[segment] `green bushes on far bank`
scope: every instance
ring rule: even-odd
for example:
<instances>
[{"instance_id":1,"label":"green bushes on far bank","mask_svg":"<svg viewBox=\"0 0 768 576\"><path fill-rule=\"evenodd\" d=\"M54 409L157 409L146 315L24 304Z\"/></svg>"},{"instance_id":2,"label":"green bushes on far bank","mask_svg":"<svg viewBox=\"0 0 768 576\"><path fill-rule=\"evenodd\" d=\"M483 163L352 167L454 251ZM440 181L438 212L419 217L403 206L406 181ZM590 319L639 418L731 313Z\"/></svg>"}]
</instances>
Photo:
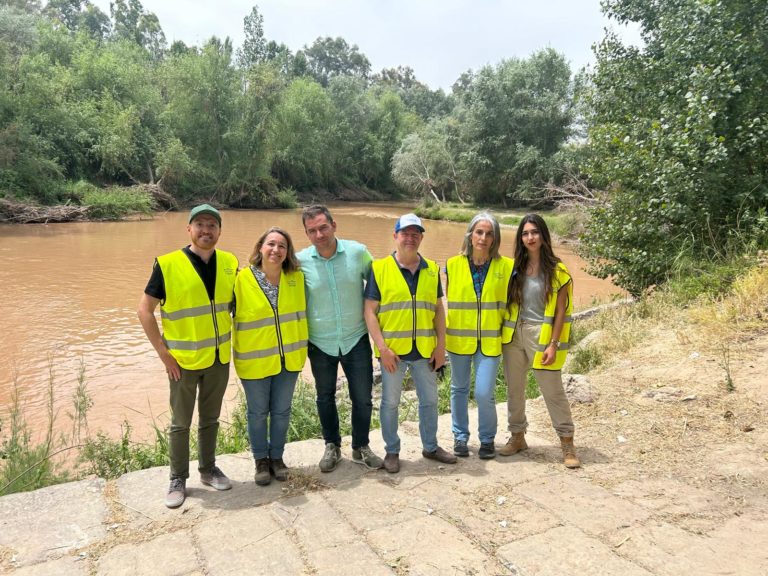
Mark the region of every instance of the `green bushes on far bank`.
<instances>
[{"instance_id":1,"label":"green bushes on far bank","mask_svg":"<svg viewBox=\"0 0 768 576\"><path fill-rule=\"evenodd\" d=\"M540 213L545 219L552 234L562 238L576 238L582 229L586 215L580 210L561 211L541 210L532 207L528 209L521 209L515 213L501 212L497 209L466 204L462 205L454 203L439 203L429 202L416 207L413 212L420 217L427 219L469 223L476 214L483 211L491 213L501 225L516 228L525 214L531 212ZM504 234L515 233L512 231L505 231Z\"/></svg>"}]
</instances>

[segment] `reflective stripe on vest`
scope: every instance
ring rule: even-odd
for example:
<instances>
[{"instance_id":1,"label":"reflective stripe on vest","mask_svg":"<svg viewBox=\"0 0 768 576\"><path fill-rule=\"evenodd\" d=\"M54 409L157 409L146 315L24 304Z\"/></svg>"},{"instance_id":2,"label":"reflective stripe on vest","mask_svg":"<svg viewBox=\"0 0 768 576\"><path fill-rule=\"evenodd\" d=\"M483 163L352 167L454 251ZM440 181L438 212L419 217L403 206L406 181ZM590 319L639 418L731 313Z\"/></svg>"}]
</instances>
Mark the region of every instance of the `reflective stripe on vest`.
<instances>
[{"instance_id":1,"label":"reflective stripe on vest","mask_svg":"<svg viewBox=\"0 0 768 576\"><path fill-rule=\"evenodd\" d=\"M303 274L299 271L281 274L278 296L278 310L276 314L249 267L239 272L235 285L236 309L234 328L234 362L238 376L242 379L259 379L278 374L284 365L287 370L296 372L302 369L307 358L308 332Z\"/></svg>"},{"instance_id":2,"label":"reflective stripe on vest","mask_svg":"<svg viewBox=\"0 0 768 576\"><path fill-rule=\"evenodd\" d=\"M501 354L502 336L502 327L505 315L508 286L512 271L512 260L506 257L498 257L491 261L483 286L480 298L476 296L468 258L463 255L450 258L447 263L448 277L447 297L448 303L446 339L446 349L450 352L458 354L475 354L479 341L481 353L487 356L497 356Z\"/></svg>"},{"instance_id":3,"label":"reflective stripe on vest","mask_svg":"<svg viewBox=\"0 0 768 576\"><path fill-rule=\"evenodd\" d=\"M565 265L561 262L556 266L552 287L552 293L547 301L544 312L544 320L541 325L538 342L531 367L535 369L548 370L560 370L564 364L568 351L572 319L573 299L573 283ZM559 337L560 345L553 363L546 366L541 364L543 353L551 341L558 291L563 285L568 289L564 322ZM504 343L511 342L519 313L519 308L518 304L512 304L504 321L503 336Z\"/></svg>"},{"instance_id":4,"label":"reflective stripe on vest","mask_svg":"<svg viewBox=\"0 0 768 576\"><path fill-rule=\"evenodd\" d=\"M164 341L170 352L182 368L192 370L208 368L215 362L217 347L221 363L228 363L230 358L231 320L230 312L237 265L237 260L233 254L216 249L216 274L214 301L209 300L205 284L187 255L181 249L171 253L158 257L157 261L161 269L166 290L166 299L161 304L160 312Z\"/></svg>"},{"instance_id":5,"label":"reflective stripe on vest","mask_svg":"<svg viewBox=\"0 0 768 576\"><path fill-rule=\"evenodd\" d=\"M384 340L389 348L399 355L403 355L412 351L414 339L420 355L428 359L434 350L437 342L434 320L437 304L437 294L439 278L439 271L435 262L424 258L428 266L419 270L416 294L412 296L407 282L393 255L383 259L374 261L372 265L374 275L381 297L377 316ZM375 356L380 357L379 349L375 347Z\"/></svg>"}]
</instances>

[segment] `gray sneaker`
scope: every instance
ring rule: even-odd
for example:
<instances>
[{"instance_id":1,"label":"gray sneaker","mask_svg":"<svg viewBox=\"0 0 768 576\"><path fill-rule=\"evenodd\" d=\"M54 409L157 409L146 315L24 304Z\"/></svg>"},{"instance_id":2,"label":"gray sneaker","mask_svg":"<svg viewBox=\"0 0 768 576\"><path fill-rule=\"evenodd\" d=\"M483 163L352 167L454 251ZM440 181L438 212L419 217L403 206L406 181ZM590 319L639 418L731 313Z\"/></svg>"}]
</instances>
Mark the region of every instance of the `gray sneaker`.
<instances>
[{"instance_id":1,"label":"gray sneaker","mask_svg":"<svg viewBox=\"0 0 768 576\"><path fill-rule=\"evenodd\" d=\"M216 489L222 491L231 489L232 485L228 477L215 465L210 472L201 472L200 477L201 483L212 487Z\"/></svg>"},{"instance_id":2,"label":"gray sneaker","mask_svg":"<svg viewBox=\"0 0 768 576\"><path fill-rule=\"evenodd\" d=\"M186 496L185 489L186 480L183 478L173 478L170 483L165 500L165 505L169 508L177 508L183 504Z\"/></svg>"},{"instance_id":3,"label":"gray sneaker","mask_svg":"<svg viewBox=\"0 0 768 576\"><path fill-rule=\"evenodd\" d=\"M324 454L319 464L320 472L330 472L335 469L340 459L341 459L340 448L333 443L327 443L326 445Z\"/></svg>"},{"instance_id":4,"label":"gray sneaker","mask_svg":"<svg viewBox=\"0 0 768 576\"><path fill-rule=\"evenodd\" d=\"M379 469L383 467L383 459L377 456L368 445L360 447L359 449L353 449L352 456L353 461L362 465L369 469Z\"/></svg>"}]
</instances>

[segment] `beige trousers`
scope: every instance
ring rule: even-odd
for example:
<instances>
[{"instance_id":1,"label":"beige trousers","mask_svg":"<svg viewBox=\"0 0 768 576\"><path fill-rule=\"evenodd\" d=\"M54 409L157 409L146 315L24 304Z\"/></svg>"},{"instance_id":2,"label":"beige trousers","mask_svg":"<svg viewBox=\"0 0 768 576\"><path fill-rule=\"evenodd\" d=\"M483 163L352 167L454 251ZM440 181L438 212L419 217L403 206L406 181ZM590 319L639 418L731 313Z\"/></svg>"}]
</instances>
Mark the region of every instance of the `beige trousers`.
<instances>
[{"instance_id":1,"label":"beige trousers","mask_svg":"<svg viewBox=\"0 0 768 576\"><path fill-rule=\"evenodd\" d=\"M513 434L526 431L528 426L525 410L526 405L525 392L527 381L527 371L531 366L538 341L541 325L518 320L512 341L508 344L503 345L503 365L505 378L507 385L508 431ZM554 428L559 437L572 437L575 431L569 403L563 387L560 370L532 370L546 404Z\"/></svg>"}]
</instances>

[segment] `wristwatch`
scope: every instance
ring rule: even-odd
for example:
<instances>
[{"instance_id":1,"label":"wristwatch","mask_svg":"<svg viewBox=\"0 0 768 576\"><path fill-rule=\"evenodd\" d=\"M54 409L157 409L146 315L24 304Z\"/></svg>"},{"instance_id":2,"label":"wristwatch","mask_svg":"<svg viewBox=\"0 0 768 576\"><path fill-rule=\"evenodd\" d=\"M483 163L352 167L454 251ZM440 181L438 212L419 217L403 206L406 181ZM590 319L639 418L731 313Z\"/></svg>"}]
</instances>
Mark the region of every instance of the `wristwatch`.
<instances>
[{"instance_id":1,"label":"wristwatch","mask_svg":"<svg viewBox=\"0 0 768 576\"><path fill-rule=\"evenodd\" d=\"M560 346L560 341L558 340L551 340L549 344L555 346L555 348L559 350Z\"/></svg>"}]
</instances>

